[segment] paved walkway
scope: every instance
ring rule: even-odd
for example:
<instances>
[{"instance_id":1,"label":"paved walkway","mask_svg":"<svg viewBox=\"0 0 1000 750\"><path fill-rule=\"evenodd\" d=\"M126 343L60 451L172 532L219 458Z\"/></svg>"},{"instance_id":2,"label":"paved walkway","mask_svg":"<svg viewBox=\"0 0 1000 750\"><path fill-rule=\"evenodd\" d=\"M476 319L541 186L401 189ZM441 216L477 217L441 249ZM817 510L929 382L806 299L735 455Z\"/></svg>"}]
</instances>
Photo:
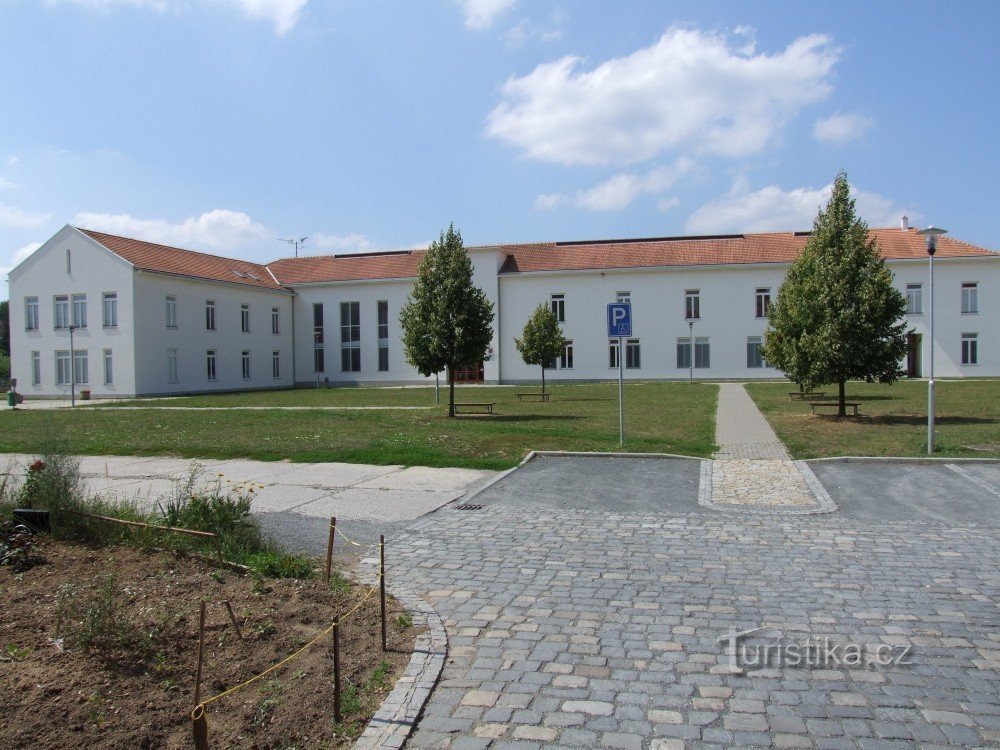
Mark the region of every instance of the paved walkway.
<instances>
[{"instance_id":1,"label":"paved walkway","mask_svg":"<svg viewBox=\"0 0 1000 750\"><path fill-rule=\"evenodd\" d=\"M719 383L719 398L717 407L716 440L719 449L715 457L719 459L747 459L790 460L790 455L765 418L747 393L742 383Z\"/></svg>"},{"instance_id":2,"label":"paved walkway","mask_svg":"<svg viewBox=\"0 0 1000 750\"><path fill-rule=\"evenodd\" d=\"M721 383L717 408L716 441L719 448L709 469L712 475L705 480L710 487L710 504L718 506L735 504L772 506L789 505L804 506L817 505L817 500L802 472L809 472L808 468L794 463L785 447L750 397L741 383Z\"/></svg>"},{"instance_id":3,"label":"paved walkway","mask_svg":"<svg viewBox=\"0 0 1000 750\"><path fill-rule=\"evenodd\" d=\"M495 472L464 469L367 465L339 463L303 463L238 460L198 460L164 457L82 456L79 463L87 488L110 498L135 502L152 509L158 500L169 494L198 467L202 484L220 479L230 483L252 482L263 486L254 497L252 509L265 525L286 546L319 554L325 550L329 516L337 516L340 529L365 540L396 530L415 519L463 496L468 490L495 477ZM0 453L0 473L11 468L20 474L35 456Z\"/></svg>"},{"instance_id":4,"label":"paved walkway","mask_svg":"<svg viewBox=\"0 0 1000 750\"><path fill-rule=\"evenodd\" d=\"M914 748L1000 746L1000 571L1000 541L995 528L971 525L843 518L837 515L769 518L739 510L682 514L602 510L603 498L587 508L531 501L530 487L522 481L519 504L486 503L478 510L443 509L418 521L389 547L388 575L428 599L443 616L450 638L448 662L408 748L490 748L593 747L664 750L768 747L879 750ZM834 642L841 650L811 666L780 663L776 655L767 666L734 668L727 646L719 641L730 633L759 627L754 644ZM860 663L842 662L845 643L864 648ZM548 469L537 474L541 493L554 478ZM578 474L576 463L566 466L567 477Z\"/></svg>"}]
</instances>

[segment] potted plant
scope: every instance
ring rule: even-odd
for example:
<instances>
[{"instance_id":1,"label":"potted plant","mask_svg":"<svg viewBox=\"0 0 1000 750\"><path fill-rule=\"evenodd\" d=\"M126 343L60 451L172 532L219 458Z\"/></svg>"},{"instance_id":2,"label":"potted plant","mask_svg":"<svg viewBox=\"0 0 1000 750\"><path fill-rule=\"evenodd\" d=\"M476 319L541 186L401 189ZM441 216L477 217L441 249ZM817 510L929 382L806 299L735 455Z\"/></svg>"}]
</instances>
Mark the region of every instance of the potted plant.
<instances>
[{"instance_id":1,"label":"potted plant","mask_svg":"<svg viewBox=\"0 0 1000 750\"><path fill-rule=\"evenodd\" d=\"M91 389L81 389L80 396L81 400L90 400L91 394Z\"/></svg>"}]
</instances>

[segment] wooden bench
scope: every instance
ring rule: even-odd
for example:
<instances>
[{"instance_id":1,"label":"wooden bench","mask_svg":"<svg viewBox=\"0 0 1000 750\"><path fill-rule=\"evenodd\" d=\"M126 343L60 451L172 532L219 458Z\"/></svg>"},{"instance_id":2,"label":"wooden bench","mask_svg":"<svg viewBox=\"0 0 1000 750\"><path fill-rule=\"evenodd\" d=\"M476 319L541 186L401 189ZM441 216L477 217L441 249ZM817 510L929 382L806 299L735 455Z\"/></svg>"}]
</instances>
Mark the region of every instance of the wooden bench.
<instances>
[{"instance_id":1,"label":"wooden bench","mask_svg":"<svg viewBox=\"0 0 1000 750\"><path fill-rule=\"evenodd\" d=\"M824 392L807 391L807 392L796 391L794 392L787 392L791 400L804 400L810 397L817 398L822 398L828 395Z\"/></svg>"},{"instance_id":2,"label":"wooden bench","mask_svg":"<svg viewBox=\"0 0 1000 750\"><path fill-rule=\"evenodd\" d=\"M817 407L837 407L839 410L839 402L834 400L827 401L809 402L814 416L817 412ZM853 409L853 416L858 417L858 412L859 402L845 402L845 407Z\"/></svg>"},{"instance_id":3,"label":"wooden bench","mask_svg":"<svg viewBox=\"0 0 1000 750\"><path fill-rule=\"evenodd\" d=\"M495 402L490 402L486 403L454 403L455 415L460 413L469 414L488 414L492 415L494 411Z\"/></svg>"},{"instance_id":4,"label":"wooden bench","mask_svg":"<svg viewBox=\"0 0 1000 750\"><path fill-rule=\"evenodd\" d=\"M548 402L551 394L547 392L546 393L536 392L522 392L517 394L518 401L531 400L537 400L543 402Z\"/></svg>"}]
</instances>

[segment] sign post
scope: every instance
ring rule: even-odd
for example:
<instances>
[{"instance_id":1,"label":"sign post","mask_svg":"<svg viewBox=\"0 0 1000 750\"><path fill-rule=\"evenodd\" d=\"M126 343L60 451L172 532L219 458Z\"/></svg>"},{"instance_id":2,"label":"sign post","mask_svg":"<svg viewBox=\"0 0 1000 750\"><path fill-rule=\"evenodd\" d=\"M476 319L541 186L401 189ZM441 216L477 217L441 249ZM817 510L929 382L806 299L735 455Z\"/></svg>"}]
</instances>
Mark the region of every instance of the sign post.
<instances>
[{"instance_id":1,"label":"sign post","mask_svg":"<svg viewBox=\"0 0 1000 750\"><path fill-rule=\"evenodd\" d=\"M617 352L619 377L619 438L620 446L624 446L624 399L623 392L625 345L624 338L632 336L632 319L630 303L610 303L607 308L608 337L612 339L617 338L618 344Z\"/></svg>"}]
</instances>

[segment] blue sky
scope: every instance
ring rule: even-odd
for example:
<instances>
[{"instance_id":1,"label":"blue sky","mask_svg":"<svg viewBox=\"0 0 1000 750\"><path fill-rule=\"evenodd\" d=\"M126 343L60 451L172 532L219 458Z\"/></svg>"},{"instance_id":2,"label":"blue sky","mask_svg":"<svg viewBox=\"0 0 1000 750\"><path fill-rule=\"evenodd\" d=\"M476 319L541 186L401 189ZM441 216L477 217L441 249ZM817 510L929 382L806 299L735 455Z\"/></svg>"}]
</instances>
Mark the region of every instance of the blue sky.
<instances>
[{"instance_id":1,"label":"blue sky","mask_svg":"<svg viewBox=\"0 0 1000 750\"><path fill-rule=\"evenodd\" d=\"M872 225L894 225L905 211L913 224L935 223L968 241L1000 249L997 193L1000 56L993 37L1000 24L1000 3L615 2L466 0L401 2L318 0L0 0L0 298L6 271L66 222L263 261L290 254L275 238L308 235L306 254L422 246L453 220L469 244L808 228L837 170L845 169L858 194L859 209Z\"/></svg>"}]
</instances>

